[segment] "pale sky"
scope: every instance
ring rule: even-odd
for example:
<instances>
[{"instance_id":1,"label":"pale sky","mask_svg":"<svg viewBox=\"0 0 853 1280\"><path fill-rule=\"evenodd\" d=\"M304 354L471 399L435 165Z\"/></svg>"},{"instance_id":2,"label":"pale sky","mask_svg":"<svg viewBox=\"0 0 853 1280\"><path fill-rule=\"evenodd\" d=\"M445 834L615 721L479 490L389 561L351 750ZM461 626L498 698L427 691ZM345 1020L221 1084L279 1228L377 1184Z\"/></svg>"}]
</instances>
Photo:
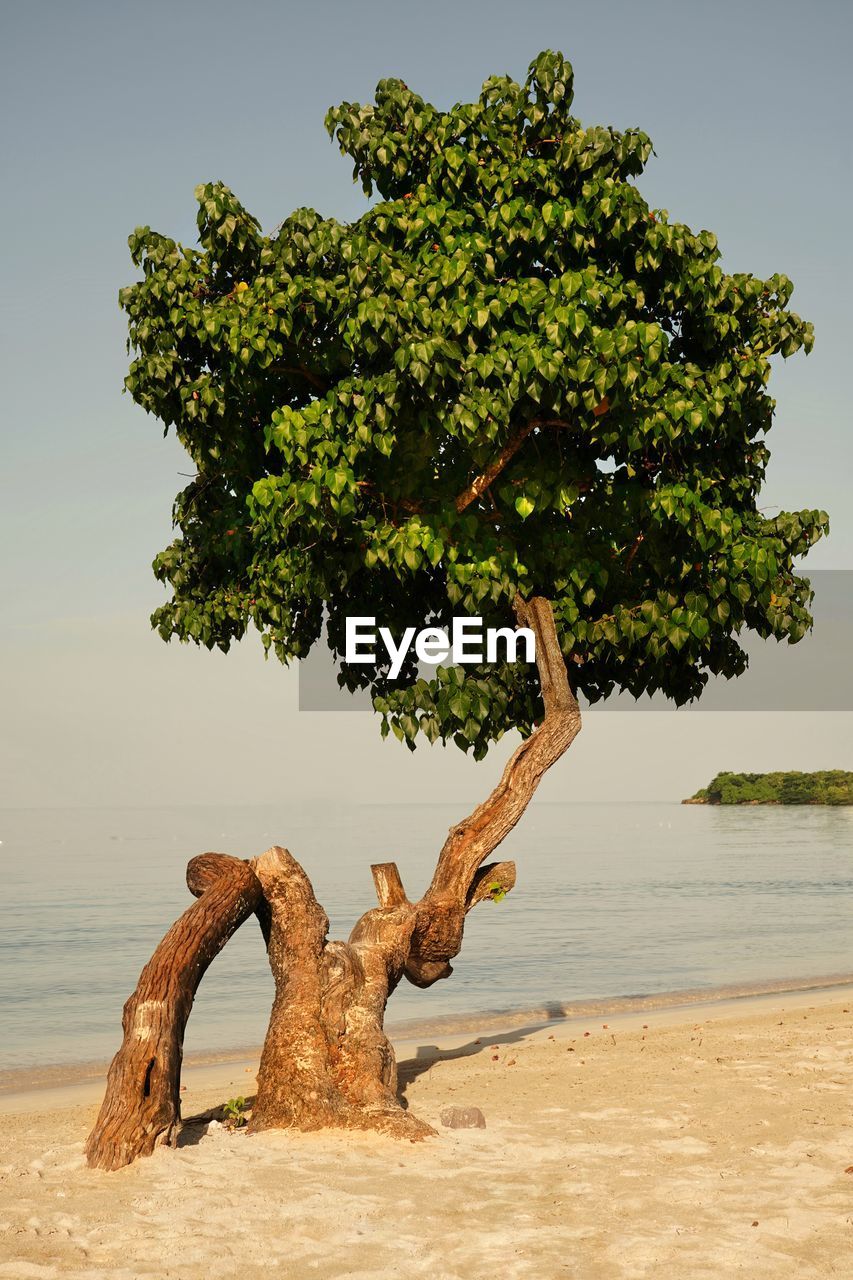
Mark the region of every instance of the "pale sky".
<instances>
[{"instance_id":1,"label":"pale sky","mask_svg":"<svg viewBox=\"0 0 853 1280\"><path fill-rule=\"evenodd\" d=\"M138 223L192 242L195 183L221 177L269 230L302 203L344 220L362 212L363 197L321 124L327 106L345 99L370 100L378 78L395 74L440 106L475 97L485 76L506 71L521 79L538 50L560 48L575 65L575 113L584 121L645 128L657 147L642 185L648 198L691 226L716 231L730 270L785 271L795 282L794 308L816 324L816 350L777 368L767 507L825 506L834 531L809 562L818 568L853 568L852 452L848 395L851 185L849 74L853 12L849 3L723 2L525 3L271 3L266 0L72 3L0 3L3 268L0 283L2 386L0 705L0 807L278 801L288 796L477 801L494 780L510 742L477 767L456 751L383 744L371 715L298 712L294 674L264 660L252 640L227 657L163 643L149 631L148 615L162 597L149 563L170 538L170 503L190 468L178 445L120 393L127 362L117 291L134 277L125 238ZM543 799L680 798L721 769L853 767L850 714L619 714L597 711L544 790Z\"/></svg>"}]
</instances>

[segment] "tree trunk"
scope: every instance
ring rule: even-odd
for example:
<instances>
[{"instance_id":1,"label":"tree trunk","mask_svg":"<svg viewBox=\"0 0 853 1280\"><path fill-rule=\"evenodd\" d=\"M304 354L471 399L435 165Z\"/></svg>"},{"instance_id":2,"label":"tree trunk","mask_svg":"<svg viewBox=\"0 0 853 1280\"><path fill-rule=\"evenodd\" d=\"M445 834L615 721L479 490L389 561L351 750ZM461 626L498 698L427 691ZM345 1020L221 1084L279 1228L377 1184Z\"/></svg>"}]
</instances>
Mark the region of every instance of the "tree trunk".
<instances>
[{"instance_id":1,"label":"tree trunk","mask_svg":"<svg viewBox=\"0 0 853 1280\"><path fill-rule=\"evenodd\" d=\"M90 1165L114 1169L172 1139L180 1123L179 1080L184 1029L198 983L211 960L243 920L255 911L264 931L276 992L258 1075L258 1090L249 1127L254 1131L275 1127L375 1129L418 1140L434 1130L405 1111L398 1099L395 1056L383 1028L386 1002L402 977L423 988L453 973L450 962L461 948L466 913L481 901L509 892L516 880L513 862L482 864L520 819L546 770L565 752L582 726L578 705L570 687L549 601L516 599L517 620L534 631L544 710L542 723L516 748L491 796L448 834L427 892L417 903L408 900L395 864L376 864L372 869L379 905L359 919L346 943L327 940L328 920L303 870L286 849L275 846L250 864L220 855L202 855L188 865L188 884L200 898L166 934L124 1010L124 1041L110 1068L104 1105L86 1147Z\"/></svg>"},{"instance_id":2,"label":"tree trunk","mask_svg":"<svg viewBox=\"0 0 853 1280\"><path fill-rule=\"evenodd\" d=\"M85 1148L89 1166L115 1171L142 1155L149 1155L159 1143L173 1144L180 1127L180 1074L185 1028L197 987L208 966L242 922L261 907L263 894L251 864L225 855L205 854L193 859L187 867L187 884L198 899L167 932L143 972L123 1011L123 1041L109 1068L105 1098Z\"/></svg>"},{"instance_id":3,"label":"tree trunk","mask_svg":"<svg viewBox=\"0 0 853 1280\"><path fill-rule=\"evenodd\" d=\"M287 851L275 847L256 862L256 870L273 913L269 957L276 984L276 995L258 1076L258 1094L250 1125L255 1130L272 1127L345 1127L374 1128L418 1138L432 1131L403 1110L396 1096L396 1062L383 1028L386 1001L403 975L422 988L452 974L450 960L460 951L466 913L477 903L515 885L514 864L481 865L520 819L546 770L565 752L581 728L580 710L569 683L549 601L539 598L516 601L518 623L534 630L544 709L544 720L515 751L493 793L466 820L452 828L440 854L431 885L419 903L409 902L395 864L379 864L372 869L380 906L360 918L346 944L326 941L328 922L303 871Z\"/></svg>"}]
</instances>

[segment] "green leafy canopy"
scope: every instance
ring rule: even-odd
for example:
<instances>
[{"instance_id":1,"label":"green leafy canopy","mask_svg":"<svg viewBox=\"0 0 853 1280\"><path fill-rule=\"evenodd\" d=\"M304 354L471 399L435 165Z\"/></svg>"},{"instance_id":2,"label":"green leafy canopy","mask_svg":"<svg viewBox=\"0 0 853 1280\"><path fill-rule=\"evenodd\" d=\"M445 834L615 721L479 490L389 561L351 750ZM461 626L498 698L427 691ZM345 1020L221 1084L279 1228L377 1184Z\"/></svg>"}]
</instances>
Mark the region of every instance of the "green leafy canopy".
<instances>
[{"instance_id":1,"label":"green leafy canopy","mask_svg":"<svg viewBox=\"0 0 853 1280\"><path fill-rule=\"evenodd\" d=\"M723 272L716 239L650 209L634 183L652 151L643 131L584 126L571 114L573 71L559 53L537 56L523 85L501 76L487 80L477 101L441 112L396 79L379 82L374 105L341 104L325 121L374 204L349 226L302 207L269 236L218 181L197 188L199 247L187 248L144 227L129 238L142 279L120 292L134 357L125 386L138 403L176 431L198 472L174 503L177 540L155 560L155 572L172 594L152 619L162 634L226 649L253 624L282 662L305 655L323 634L340 654L346 616L373 615L389 627L447 625L454 614L480 615L487 625L508 625L516 592L550 598L575 688L593 702L616 690L662 692L680 704L699 695L710 673L739 674L747 663L737 637L744 629L796 642L811 624L809 583L792 572L794 563L828 528L826 514L811 510L767 516L757 508L774 405L767 391L771 357L812 347L812 327L790 311L791 281ZM433 680L420 679L413 659L392 687L380 669L345 667L341 679L350 689L369 684L384 727L412 745L419 731L480 755L509 728L528 733L540 707L536 670L524 664L438 669Z\"/></svg>"}]
</instances>

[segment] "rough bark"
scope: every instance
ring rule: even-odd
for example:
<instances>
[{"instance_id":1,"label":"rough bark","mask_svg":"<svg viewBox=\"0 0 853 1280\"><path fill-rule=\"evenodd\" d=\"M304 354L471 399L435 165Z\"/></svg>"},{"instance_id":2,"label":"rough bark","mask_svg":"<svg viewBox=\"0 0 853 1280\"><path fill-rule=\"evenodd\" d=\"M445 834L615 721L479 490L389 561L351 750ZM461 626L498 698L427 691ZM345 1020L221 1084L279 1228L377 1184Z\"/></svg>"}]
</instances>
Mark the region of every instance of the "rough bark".
<instances>
[{"instance_id":1,"label":"rough bark","mask_svg":"<svg viewBox=\"0 0 853 1280\"><path fill-rule=\"evenodd\" d=\"M497 847L519 821L544 774L566 751L582 727L578 704L570 685L549 602L541 597L525 601L519 597L516 602L516 614L520 625L532 628L536 639L536 658L544 707L544 719L519 746L508 762L498 784L489 797L464 820L452 828L439 856L435 874L425 899L435 902L448 898L460 903L464 900L476 870L485 857Z\"/></svg>"},{"instance_id":2,"label":"rough bark","mask_svg":"<svg viewBox=\"0 0 853 1280\"><path fill-rule=\"evenodd\" d=\"M199 982L208 966L234 932L262 904L262 888L249 863L219 854L206 854L192 860L187 869L187 885L199 898L168 931L142 972L137 987L123 1008L123 1041L110 1066L104 1100L85 1149L89 1165L113 1171L152 1151L160 1143L173 1144L180 1127L180 1073L185 1027Z\"/></svg>"},{"instance_id":3,"label":"rough bark","mask_svg":"<svg viewBox=\"0 0 853 1280\"><path fill-rule=\"evenodd\" d=\"M274 846L255 862L256 871L271 909L269 959L277 988L258 1075L258 1092L251 1119L251 1129L294 1127L310 1130L323 1127L372 1128L419 1137L432 1131L401 1110L396 1093L396 1065L391 1045L383 1031L383 1017L389 991L399 978L413 921L409 904L377 909L362 917L347 943L327 941L328 919L315 898L306 874L288 851Z\"/></svg>"}]
</instances>

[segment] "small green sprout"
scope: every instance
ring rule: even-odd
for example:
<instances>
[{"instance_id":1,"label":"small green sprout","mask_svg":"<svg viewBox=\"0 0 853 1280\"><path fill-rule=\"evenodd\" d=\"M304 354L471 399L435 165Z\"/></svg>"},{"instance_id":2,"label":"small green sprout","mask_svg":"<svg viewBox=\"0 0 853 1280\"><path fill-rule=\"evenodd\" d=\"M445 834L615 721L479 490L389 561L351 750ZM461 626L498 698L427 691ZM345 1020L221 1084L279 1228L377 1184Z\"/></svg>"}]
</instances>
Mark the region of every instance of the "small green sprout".
<instances>
[{"instance_id":1,"label":"small green sprout","mask_svg":"<svg viewBox=\"0 0 853 1280\"><path fill-rule=\"evenodd\" d=\"M246 1099L243 1097L236 1097L229 1100L224 1104L222 1109L224 1121L228 1127L233 1129L242 1127L247 1124L246 1107Z\"/></svg>"},{"instance_id":2,"label":"small green sprout","mask_svg":"<svg viewBox=\"0 0 853 1280\"><path fill-rule=\"evenodd\" d=\"M506 896L507 891L500 882L494 882L489 885L489 894L492 901L497 903L503 900Z\"/></svg>"}]
</instances>

